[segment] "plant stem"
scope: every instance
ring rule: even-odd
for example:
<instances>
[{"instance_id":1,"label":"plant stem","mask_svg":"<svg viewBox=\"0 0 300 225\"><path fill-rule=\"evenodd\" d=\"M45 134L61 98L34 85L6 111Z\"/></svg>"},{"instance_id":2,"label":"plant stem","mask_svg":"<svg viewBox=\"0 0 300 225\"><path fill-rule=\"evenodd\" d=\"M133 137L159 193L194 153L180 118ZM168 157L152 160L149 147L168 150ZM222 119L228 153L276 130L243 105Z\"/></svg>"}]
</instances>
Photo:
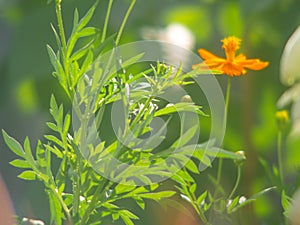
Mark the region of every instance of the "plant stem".
<instances>
[{"instance_id":1,"label":"plant stem","mask_svg":"<svg viewBox=\"0 0 300 225\"><path fill-rule=\"evenodd\" d=\"M56 1L56 12L58 23L59 31L61 38L62 45L64 53L65 52L66 52L67 47L65 35L64 29L62 16L61 9L61 1Z\"/></svg>"},{"instance_id":2,"label":"plant stem","mask_svg":"<svg viewBox=\"0 0 300 225\"><path fill-rule=\"evenodd\" d=\"M79 224L80 225L85 225L90 215L97 205L97 204L99 200L102 195L100 194L103 192L109 181L109 180L105 179L107 180L102 180L102 181L99 185L95 191L93 195L93 197L90 203L81 220Z\"/></svg>"},{"instance_id":3,"label":"plant stem","mask_svg":"<svg viewBox=\"0 0 300 225\"><path fill-rule=\"evenodd\" d=\"M228 114L229 103L230 101L231 85L231 77L228 76L227 85L226 95L225 104L225 111L224 122L223 126L226 127ZM219 160L217 176L217 185L221 184L220 183L222 172L223 160L221 157Z\"/></svg>"},{"instance_id":4,"label":"plant stem","mask_svg":"<svg viewBox=\"0 0 300 225\"><path fill-rule=\"evenodd\" d=\"M231 199L232 198L234 194L237 189L238 186L240 182L241 174L241 165L238 165L237 176L236 182L234 187L228 198L229 199Z\"/></svg>"},{"instance_id":5,"label":"plant stem","mask_svg":"<svg viewBox=\"0 0 300 225\"><path fill-rule=\"evenodd\" d=\"M104 24L103 29L103 31L101 39L101 43L103 43L106 37L107 29L110 15L112 7L113 1L114 0L110 0L108 6L107 10Z\"/></svg>"},{"instance_id":6,"label":"plant stem","mask_svg":"<svg viewBox=\"0 0 300 225\"><path fill-rule=\"evenodd\" d=\"M136 0L132 0L132 1L127 11L123 20L117 36L116 41L116 45L118 45L120 41L120 39L122 35L123 31L129 16L136 2Z\"/></svg>"},{"instance_id":7,"label":"plant stem","mask_svg":"<svg viewBox=\"0 0 300 225\"><path fill-rule=\"evenodd\" d=\"M191 183L189 182L187 182L187 188L188 186L187 190L190 196L189 195L191 203L195 210L199 216L201 220L204 224L208 224L206 223L208 222L206 217L200 206L200 204L197 204L197 196L196 198L195 193L190 191L191 189ZM187 172L185 167L184 170L186 172ZM181 187L184 189L185 189L185 187Z\"/></svg>"},{"instance_id":8,"label":"plant stem","mask_svg":"<svg viewBox=\"0 0 300 225\"><path fill-rule=\"evenodd\" d=\"M277 142L277 146L278 162L279 171L280 181L282 185L284 181L283 178L284 180L283 170L282 153L282 132L279 128L278 133Z\"/></svg>"},{"instance_id":9,"label":"plant stem","mask_svg":"<svg viewBox=\"0 0 300 225\"><path fill-rule=\"evenodd\" d=\"M69 210L62 198L60 194L58 194L56 190L51 188L52 189L50 189L59 201L62 206L64 211L65 211L67 217L68 223L69 221L71 225L72 223L72 218Z\"/></svg>"}]
</instances>

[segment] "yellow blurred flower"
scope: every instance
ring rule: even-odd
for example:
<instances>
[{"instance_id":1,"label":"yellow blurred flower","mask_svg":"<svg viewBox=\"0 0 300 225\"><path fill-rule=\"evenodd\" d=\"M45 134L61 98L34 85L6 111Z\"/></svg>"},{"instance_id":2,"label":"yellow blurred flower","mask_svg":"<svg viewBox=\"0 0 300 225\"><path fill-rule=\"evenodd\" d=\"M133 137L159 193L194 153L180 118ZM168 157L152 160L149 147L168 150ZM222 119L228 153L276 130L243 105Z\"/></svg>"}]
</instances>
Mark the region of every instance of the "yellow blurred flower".
<instances>
[{"instance_id":1,"label":"yellow blurred flower","mask_svg":"<svg viewBox=\"0 0 300 225\"><path fill-rule=\"evenodd\" d=\"M289 121L289 117L288 112L287 110L281 110L276 112L276 117L277 123L279 128L282 129L287 125Z\"/></svg>"},{"instance_id":2,"label":"yellow blurred flower","mask_svg":"<svg viewBox=\"0 0 300 225\"><path fill-rule=\"evenodd\" d=\"M199 64L193 65L193 69L204 68L210 67L208 69L220 71L221 73L226 74L230 76L240 76L247 73L246 69L256 70L260 70L268 66L270 64L267 62L263 62L258 59L247 59L244 54L240 54L236 56L236 52L240 47L241 39L232 36L226 38L221 41L223 43L222 47L224 50L227 58L222 58L215 55L204 49L198 49L199 54L205 61Z\"/></svg>"}]
</instances>

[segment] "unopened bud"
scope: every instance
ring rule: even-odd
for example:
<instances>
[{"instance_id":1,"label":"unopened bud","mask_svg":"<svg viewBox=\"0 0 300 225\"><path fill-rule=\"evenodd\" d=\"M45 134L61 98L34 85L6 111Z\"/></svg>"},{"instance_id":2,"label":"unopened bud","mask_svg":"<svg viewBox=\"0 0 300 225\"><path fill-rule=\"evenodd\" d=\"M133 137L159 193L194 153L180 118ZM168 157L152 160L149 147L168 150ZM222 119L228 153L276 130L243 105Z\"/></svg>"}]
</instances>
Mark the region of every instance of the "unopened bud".
<instances>
[{"instance_id":1,"label":"unopened bud","mask_svg":"<svg viewBox=\"0 0 300 225\"><path fill-rule=\"evenodd\" d=\"M181 102L192 102L192 97L191 99L190 95L185 95L181 98Z\"/></svg>"},{"instance_id":2,"label":"unopened bud","mask_svg":"<svg viewBox=\"0 0 300 225\"><path fill-rule=\"evenodd\" d=\"M243 165L245 160L246 160L246 156L244 151L238 151L234 153L240 156L240 157L241 158L237 159L234 161L237 166L239 166Z\"/></svg>"}]
</instances>

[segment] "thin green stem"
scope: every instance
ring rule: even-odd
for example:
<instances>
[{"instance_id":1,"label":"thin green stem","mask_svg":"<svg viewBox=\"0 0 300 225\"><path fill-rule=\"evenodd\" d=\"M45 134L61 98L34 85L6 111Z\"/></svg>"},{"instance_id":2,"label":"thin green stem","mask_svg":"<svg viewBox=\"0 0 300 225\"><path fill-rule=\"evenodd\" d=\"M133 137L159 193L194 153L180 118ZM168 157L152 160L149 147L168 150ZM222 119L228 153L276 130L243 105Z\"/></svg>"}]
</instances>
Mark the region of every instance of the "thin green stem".
<instances>
[{"instance_id":1,"label":"thin green stem","mask_svg":"<svg viewBox=\"0 0 300 225\"><path fill-rule=\"evenodd\" d=\"M284 181L283 168L282 151L282 132L280 129L278 132L277 142L277 146L278 162L279 171L280 181L282 185Z\"/></svg>"},{"instance_id":2,"label":"thin green stem","mask_svg":"<svg viewBox=\"0 0 300 225\"><path fill-rule=\"evenodd\" d=\"M195 193L190 191L191 189L191 183L189 182L187 182L188 191L191 202L192 205L199 216L201 220L204 224L207 224L208 222L206 217L204 213L201 208L200 204L197 204L197 196L196 198ZM185 172L187 172L186 169L187 168L184 168ZM184 189L185 189L185 187L181 187Z\"/></svg>"},{"instance_id":3,"label":"thin green stem","mask_svg":"<svg viewBox=\"0 0 300 225\"><path fill-rule=\"evenodd\" d=\"M112 7L113 1L114 0L110 0L108 6L107 10L104 24L103 31L101 39L101 43L103 43L106 37L107 29L110 15Z\"/></svg>"},{"instance_id":4,"label":"thin green stem","mask_svg":"<svg viewBox=\"0 0 300 225\"><path fill-rule=\"evenodd\" d=\"M116 45L120 44L119 43L124 29L127 21L132 10L136 2L136 0L132 0L132 1L127 11L120 27L116 40Z\"/></svg>"},{"instance_id":5,"label":"thin green stem","mask_svg":"<svg viewBox=\"0 0 300 225\"><path fill-rule=\"evenodd\" d=\"M67 57L67 43L64 28L62 15L61 4L61 0L57 0L59 1L56 1L56 14L58 23L59 31L62 47L61 51L63 62L64 67L65 71L65 78L67 81L67 87L64 87L65 90L68 96L71 98L72 94L71 92L72 88L72 83L69 76L69 60Z\"/></svg>"},{"instance_id":6,"label":"thin green stem","mask_svg":"<svg viewBox=\"0 0 300 225\"><path fill-rule=\"evenodd\" d=\"M61 9L61 1L56 1L56 13L58 22L59 32L61 37L61 41L64 53L65 52L66 52L67 47L65 35L64 29L62 16Z\"/></svg>"},{"instance_id":7,"label":"thin green stem","mask_svg":"<svg viewBox=\"0 0 300 225\"><path fill-rule=\"evenodd\" d=\"M223 126L226 128L228 113L229 104L230 100L231 86L231 77L228 76L227 85L226 95L225 102L225 111L224 122ZM221 184L220 183L222 172L223 160L221 157L219 160L217 176L217 185Z\"/></svg>"},{"instance_id":8,"label":"thin green stem","mask_svg":"<svg viewBox=\"0 0 300 225\"><path fill-rule=\"evenodd\" d=\"M240 182L241 174L241 165L239 165L238 168L237 173L237 177L236 182L233 189L232 190L232 191L229 196L228 199L231 199L236 191L238 186Z\"/></svg>"},{"instance_id":9,"label":"thin green stem","mask_svg":"<svg viewBox=\"0 0 300 225\"><path fill-rule=\"evenodd\" d=\"M225 107L225 124L227 123L228 111L230 98L231 88L231 77L228 77L227 88L226 94Z\"/></svg>"}]
</instances>

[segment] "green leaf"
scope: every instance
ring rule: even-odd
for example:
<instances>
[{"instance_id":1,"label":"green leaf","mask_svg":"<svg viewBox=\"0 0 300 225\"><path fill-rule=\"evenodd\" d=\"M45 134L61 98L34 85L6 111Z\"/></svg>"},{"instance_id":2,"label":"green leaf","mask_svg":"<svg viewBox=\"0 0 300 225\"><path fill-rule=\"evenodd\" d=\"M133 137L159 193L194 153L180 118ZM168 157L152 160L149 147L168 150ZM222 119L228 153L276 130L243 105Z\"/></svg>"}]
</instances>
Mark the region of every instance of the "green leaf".
<instances>
[{"instance_id":1,"label":"green leaf","mask_svg":"<svg viewBox=\"0 0 300 225\"><path fill-rule=\"evenodd\" d=\"M139 219L137 216L128 210L122 210L121 213L121 215L123 215L129 218L134 219Z\"/></svg>"},{"instance_id":2,"label":"green leaf","mask_svg":"<svg viewBox=\"0 0 300 225\"><path fill-rule=\"evenodd\" d=\"M144 210L145 208L145 202L142 198L136 197L134 199L136 203L140 208Z\"/></svg>"},{"instance_id":3,"label":"green leaf","mask_svg":"<svg viewBox=\"0 0 300 225\"><path fill-rule=\"evenodd\" d=\"M36 173L34 171L30 170L27 170L18 175L18 179L19 178L26 180L36 180Z\"/></svg>"},{"instance_id":4,"label":"green leaf","mask_svg":"<svg viewBox=\"0 0 300 225\"><path fill-rule=\"evenodd\" d=\"M177 149L182 147L188 143L195 135L199 128L198 125L196 125L192 127L185 132L186 133L181 134L179 138L172 144L171 148L173 148Z\"/></svg>"},{"instance_id":5,"label":"green leaf","mask_svg":"<svg viewBox=\"0 0 300 225\"><path fill-rule=\"evenodd\" d=\"M81 48L75 52L72 54L74 55L72 55L70 60L72 61L76 61L80 59L87 54L87 53L90 49L89 46L86 48Z\"/></svg>"},{"instance_id":6,"label":"green leaf","mask_svg":"<svg viewBox=\"0 0 300 225\"><path fill-rule=\"evenodd\" d=\"M119 219L120 215L119 213L116 213L112 214L112 218L115 222L116 221Z\"/></svg>"},{"instance_id":7,"label":"green leaf","mask_svg":"<svg viewBox=\"0 0 300 225\"><path fill-rule=\"evenodd\" d=\"M30 145L30 142L28 137L26 137L24 143L24 147L23 145L25 152L25 157L28 163L30 163L32 166L35 165L35 161L33 157Z\"/></svg>"},{"instance_id":8,"label":"green leaf","mask_svg":"<svg viewBox=\"0 0 300 225\"><path fill-rule=\"evenodd\" d=\"M195 163L191 160L189 160L185 165L186 168L192 172L196 174L199 174L199 170Z\"/></svg>"},{"instance_id":9,"label":"green leaf","mask_svg":"<svg viewBox=\"0 0 300 225\"><path fill-rule=\"evenodd\" d=\"M187 149L192 148L194 148L195 149L194 156L198 158L201 158L204 153L207 156L213 157L230 159L237 160L244 160L246 159L245 156L241 155L242 154L237 154L234 152L229 151L222 149L221 148L212 146L211 143L205 142L207 143L199 144L198 144L194 146L189 146L183 147Z\"/></svg>"},{"instance_id":10,"label":"green leaf","mask_svg":"<svg viewBox=\"0 0 300 225\"><path fill-rule=\"evenodd\" d=\"M56 115L58 110L58 106L56 100L55 101L55 97L52 93L50 100L50 112L52 116Z\"/></svg>"},{"instance_id":11,"label":"green leaf","mask_svg":"<svg viewBox=\"0 0 300 225\"><path fill-rule=\"evenodd\" d=\"M129 217L122 215L121 216L122 219L126 225L134 225L134 224Z\"/></svg>"},{"instance_id":12,"label":"green leaf","mask_svg":"<svg viewBox=\"0 0 300 225\"><path fill-rule=\"evenodd\" d=\"M49 145L44 145L45 148L54 154L59 158L62 158L63 156L62 152L55 146L53 147Z\"/></svg>"},{"instance_id":13,"label":"green leaf","mask_svg":"<svg viewBox=\"0 0 300 225\"><path fill-rule=\"evenodd\" d=\"M36 158L39 166L43 168L46 168L51 166L47 164L46 155L45 149L44 149L42 144L39 140L36 148Z\"/></svg>"},{"instance_id":14,"label":"green leaf","mask_svg":"<svg viewBox=\"0 0 300 225\"><path fill-rule=\"evenodd\" d=\"M9 163L15 167L22 168L31 168L31 165L27 162L23 160L17 159L14 160Z\"/></svg>"},{"instance_id":15,"label":"green leaf","mask_svg":"<svg viewBox=\"0 0 300 225\"><path fill-rule=\"evenodd\" d=\"M200 206L202 202L206 199L207 195L208 192L206 191L198 197L196 203Z\"/></svg>"},{"instance_id":16,"label":"green leaf","mask_svg":"<svg viewBox=\"0 0 300 225\"><path fill-rule=\"evenodd\" d=\"M227 211L229 213L231 213L233 209L237 206L239 202L240 196L235 197L232 201L231 198L229 201L231 202L228 204Z\"/></svg>"},{"instance_id":17,"label":"green leaf","mask_svg":"<svg viewBox=\"0 0 300 225\"><path fill-rule=\"evenodd\" d=\"M61 141L62 140L60 140L56 137L52 135L46 135L44 136L47 140L51 141L56 144L62 147L63 145Z\"/></svg>"},{"instance_id":18,"label":"green leaf","mask_svg":"<svg viewBox=\"0 0 300 225\"><path fill-rule=\"evenodd\" d=\"M73 29L72 33L74 33L75 32L78 25L79 20L79 16L77 8L74 10L73 23Z\"/></svg>"},{"instance_id":19,"label":"green leaf","mask_svg":"<svg viewBox=\"0 0 300 225\"><path fill-rule=\"evenodd\" d=\"M13 138L7 134L3 129L2 131L4 140L7 146L17 155L23 158L25 157L25 154L23 149L19 142L18 142Z\"/></svg>"},{"instance_id":20,"label":"green leaf","mask_svg":"<svg viewBox=\"0 0 300 225\"><path fill-rule=\"evenodd\" d=\"M134 183L132 180L132 185L127 185L120 183L115 187L115 191L117 195L121 195L120 194L129 192L135 189L136 187L135 188Z\"/></svg>"},{"instance_id":21,"label":"green leaf","mask_svg":"<svg viewBox=\"0 0 300 225\"><path fill-rule=\"evenodd\" d=\"M67 135L70 125L71 119L70 114L66 114L64 121L63 126L62 134L65 136Z\"/></svg>"},{"instance_id":22,"label":"green leaf","mask_svg":"<svg viewBox=\"0 0 300 225\"><path fill-rule=\"evenodd\" d=\"M58 128L57 128L56 124L49 122L46 123L49 128L54 131L58 132Z\"/></svg>"},{"instance_id":23,"label":"green leaf","mask_svg":"<svg viewBox=\"0 0 300 225\"><path fill-rule=\"evenodd\" d=\"M54 24L50 24L51 26L51 28L55 36L56 42L58 47L62 46L61 45L60 37L59 36L56 30L53 25Z\"/></svg>"},{"instance_id":24,"label":"green leaf","mask_svg":"<svg viewBox=\"0 0 300 225\"><path fill-rule=\"evenodd\" d=\"M50 224L61 225L62 225L62 219L66 218L65 217L62 211L62 207L59 201L55 195L50 191L48 193L50 206L51 216L51 220Z\"/></svg>"},{"instance_id":25,"label":"green leaf","mask_svg":"<svg viewBox=\"0 0 300 225\"><path fill-rule=\"evenodd\" d=\"M198 106L193 103L189 102L181 102L173 105L169 105L166 107L159 110L155 112L154 116L159 116L166 115L174 113L183 112L189 112L196 113L203 116L208 116L200 110L201 108L201 106Z\"/></svg>"},{"instance_id":26,"label":"green leaf","mask_svg":"<svg viewBox=\"0 0 300 225\"><path fill-rule=\"evenodd\" d=\"M76 34L77 38L79 38L93 35L97 33L98 31L98 29L94 27L87 27L83 29L80 31L80 32Z\"/></svg>"},{"instance_id":27,"label":"green leaf","mask_svg":"<svg viewBox=\"0 0 300 225\"><path fill-rule=\"evenodd\" d=\"M90 67L93 61L93 52L91 51L89 51L86 57L87 58L85 58L80 70L78 80L82 75L82 74L86 73Z\"/></svg>"},{"instance_id":28,"label":"green leaf","mask_svg":"<svg viewBox=\"0 0 300 225\"><path fill-rule=\"evenodd\" d=\"M144 55L146 53L141 53L137 55L130 58L131 59L126 60L122 63L122 67L125 68L134 64L140 60Z\"/></svg>"},{"instance_id":29,"label":"green leaf","mask_svg":"<svg viewBox=\"0 0 300 225\"><path fill-rule=\"evenodd\" d=\"M65 155L61 162L59 169L56 175L56 179L55 179L58 191L59 194L63 193L65 187L66 181L66 172L68 167L67 162L67 158Z\"/></svg>"},{"instance_id":30,"label":"green leaf","mask_svg":"<svg viewBox=\"0 0 300 225\"><path fill-rule=\"evenodd\" d=\"M50 45L46 45L47 49L51 64L52 64L55 69L57 68L56 61L57 63L57 57L54 51L51 47Z\"/></svg>"},{"instance_id":31,"label":"green leaf","mask_svg":"<svg viewBox=\"0 0 300 225\"><path fill-rule=\"evenodd\" d=\"M91 19L94 13L97 3L97 1L89 10L86 14L79 22L77 27L77 31L81 30L81 29L87 25L87 24Z\"/></svg>"},{"instance_id":32,"label":"green leaf","mask_svg":"<svg viewBox=\"0 0 300 225\"><path fill-rule=\"evenodd\" d=\"M139 197L144 198L150 199L158 201L164 198L167 198L172 196L177 192L173 191L160 191L162 192L149 193L139 194Z\"/></svg>"},{"instance_id":33,"label":"green leaf","mask_svg":"<svg viewBox=\"0 0 300 225\"><path fill-rule=\"evenodd\" d=\"M284 210L284 211L288 211L289 208L291 204L291 200L293 200L288 196L287 196L284 190L283 190L281 194L281 203Z\"/></svg>"}]
</instances>

